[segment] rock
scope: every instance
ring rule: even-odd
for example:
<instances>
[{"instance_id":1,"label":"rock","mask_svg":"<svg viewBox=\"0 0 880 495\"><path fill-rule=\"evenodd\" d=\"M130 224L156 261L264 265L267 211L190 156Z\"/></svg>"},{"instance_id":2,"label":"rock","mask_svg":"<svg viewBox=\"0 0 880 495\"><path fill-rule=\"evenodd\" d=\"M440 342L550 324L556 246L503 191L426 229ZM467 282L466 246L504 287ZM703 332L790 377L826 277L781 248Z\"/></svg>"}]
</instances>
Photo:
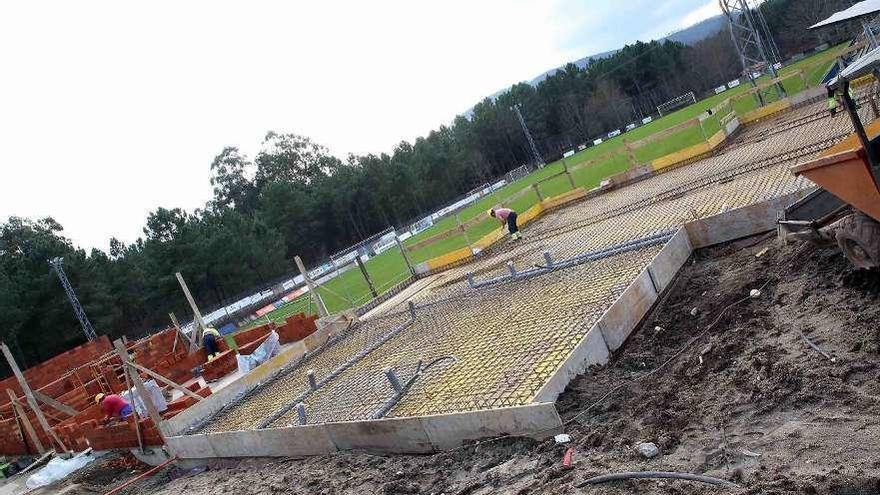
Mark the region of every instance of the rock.
<instances>
[{"instance_id":1,"label":"rock","mask_svg":"<svg viewBox=\"0 0 880 495\"><path fill-rule=\"evenodd\" d=\"M660 333L664 331L665 330L663 327L659 326L655 326L654 331L656 333Z\"/></svg>"},{"instance_id":2,"label":"rock","mask_svg":"<svg viewBox=\"0 0 880 495\"><path fill-rule=\"evenodd\" d=\"M760 290L756 289L752 289L750 292L750 297L754 299L760 297L762 293L761 292Z\"/></svg>"},{"instance_id":3,"label":"rock","mask_svg":"<svg viewBox=\"0 0 880 495\"><path fill-rule=\"evenodd\" d=\"M698 316L696 315L700 312L699 311L697 307L694 307L690 312L691 316Z\"/></svg>"},{"instance_id":4,"label":"rock","mask_svg":"<svg viewBox=\"0 0 880 495\"><path fill-rule=\"evenodd\" d=\"M649 442L638 443L637 449L640 454L644 457L649 459L656 457L659 453L659 449L656 444Z\"/></svg>"}]
</instances>

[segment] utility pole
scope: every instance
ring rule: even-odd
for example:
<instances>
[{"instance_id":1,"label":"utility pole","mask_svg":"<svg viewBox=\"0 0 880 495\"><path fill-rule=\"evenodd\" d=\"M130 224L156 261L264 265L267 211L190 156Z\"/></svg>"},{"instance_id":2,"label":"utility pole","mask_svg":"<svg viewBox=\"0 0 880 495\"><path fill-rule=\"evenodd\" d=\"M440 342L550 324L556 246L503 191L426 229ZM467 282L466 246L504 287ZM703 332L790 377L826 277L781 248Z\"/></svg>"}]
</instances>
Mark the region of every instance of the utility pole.
<instances>
[{"instance_id":1,"label":"utility pole","mask_svg":"<svg viewBox=\"0 0 880 495\"><path fill-rule=\"evenodd\" d=\"M729 27L733 43L739 55L745 74L753 86L758 87L752 73L758 70L763 71L768 70L770 75L774 80L778 78L775 66L779 61L779 53L768 26L759 7L750 7L748 0L719 0L720 7L728 19ZM780 82L776 81L773 85L778 99L786 98L786 93ZM760 90L755 94L761 107L765 104L765 98Z\"/></svg>"},{"instance_id":2,"label":"utility pole","mask_svg":"<svg viewBox=\"0 0 880 495\"><path fill-rule=\"evenodd\" d=\"M49 264L59 277L61 284L74 310L74 312L88 341L93 341L97 339L96 333L76 295L63 269L63 257L56 257L48 261Z\"/></svg>"},{"instance_id":3,"label":"utility pole","mask_svg":"<svg viewBox=\"0 0 880 495\"><path fill-rule=\"evenodd\" d=\"M545 165L544 161L540 154L521 113L520 104L514 104L511 108L515 113L526 137L530 147L531 152L538 168L543 168Z\"/></svg>"}]
</instances>

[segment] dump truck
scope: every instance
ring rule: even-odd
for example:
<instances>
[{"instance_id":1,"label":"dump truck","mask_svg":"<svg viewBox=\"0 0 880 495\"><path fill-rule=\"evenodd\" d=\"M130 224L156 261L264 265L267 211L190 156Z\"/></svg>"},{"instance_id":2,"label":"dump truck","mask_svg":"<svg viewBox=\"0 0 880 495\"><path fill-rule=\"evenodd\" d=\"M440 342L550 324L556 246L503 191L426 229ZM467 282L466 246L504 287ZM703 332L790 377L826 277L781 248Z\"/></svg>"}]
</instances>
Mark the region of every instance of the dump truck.
<instances>
[{"instance_id":1,"label":"dump truck","mask_svg":"<svg viewBox=\"0 0 880 495\"><path fill-rule=\"evenodd\" d=\"M840 102L852 122L854 133L813 160L792 166L792 172L815 183L819 188L784 210L779 220L780 228L794 235L816 239L834 240L853 266L859 269L875 269L880 267L880 175L880 120L875 93L870 91L857 101L850 89L856 86L875 85L880 79L880 46L862 56L826 84L829 96ZM865 126L858 112L864 104L875 119Z\"/></svg>"}]
</instances>

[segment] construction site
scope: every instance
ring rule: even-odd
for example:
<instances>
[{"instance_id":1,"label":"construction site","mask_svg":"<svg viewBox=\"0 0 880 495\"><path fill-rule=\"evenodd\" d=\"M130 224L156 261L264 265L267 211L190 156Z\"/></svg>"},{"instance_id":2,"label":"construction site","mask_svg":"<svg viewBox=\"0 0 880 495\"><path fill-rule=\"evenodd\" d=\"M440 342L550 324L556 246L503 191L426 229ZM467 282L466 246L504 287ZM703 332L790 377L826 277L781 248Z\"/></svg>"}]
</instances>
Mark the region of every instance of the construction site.
<instances>
[{"instance_id":1,"label":"construction site","mask_svg":"<svg viewBox=\"0 0 880 495\"><path fill-rule=\"evenodd\" d=\"M196 317L191 335L178 325L137 341L97 339L26 370L19 370L8 347L1 348L15 375L4 380L0 411L0 454L31 459L22 469L35 472L53 457L67 460L93 456L82 468L43 488L24 487L24 473L11 477L0 493L340 493L454 494L575 493L880 493L880 274L880 173L876 140L880 130L877 96L880 48L863 50L828 83L783 97L742 115L721 104L721 129L709 144L610 177L594 190L576 189L542 200L517 216L524 236L516 241L501 227L470 247L413 266L413 280L385 299L362 309L323 316L299 314L241 331L219 342L219 354L208 357L197 305L180 279ZM107 425L95 394L119 394L134 406L133 416ZM317 307L322 296L302 269ZM755 87L754 96L775 90L772 83Z\"/></svg>"}]
</instances>

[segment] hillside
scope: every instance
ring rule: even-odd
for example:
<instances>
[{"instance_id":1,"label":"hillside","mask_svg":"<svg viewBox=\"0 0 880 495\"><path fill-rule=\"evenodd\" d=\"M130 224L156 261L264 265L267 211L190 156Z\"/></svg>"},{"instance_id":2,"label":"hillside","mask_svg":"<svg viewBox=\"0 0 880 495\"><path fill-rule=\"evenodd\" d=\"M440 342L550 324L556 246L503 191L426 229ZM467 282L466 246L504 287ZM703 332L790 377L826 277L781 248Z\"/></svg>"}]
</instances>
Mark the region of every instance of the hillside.
<instances>
[{"instance_id":1,"label":"hillside","mask_svg":"<svg viewBox=\"0 0 880 495\"><path fill-rule=\"evenodd\" d=\"M673 33L659 41L669 40L679 42L690 45L694 44L715 34L725 28L727 23L726 18L722 15L717 15L679 31ZM593 61L605 58L617 53L620 49L616 49L595 54L570 62L582 69L590 65ZM528 81L530 85L535 86L564 67L560 66L547 71ZM505 88L489 96L494 99L510 88ZM472 111L471 107L464 115L470 115Z\"/></svg>"}]
</instances>

